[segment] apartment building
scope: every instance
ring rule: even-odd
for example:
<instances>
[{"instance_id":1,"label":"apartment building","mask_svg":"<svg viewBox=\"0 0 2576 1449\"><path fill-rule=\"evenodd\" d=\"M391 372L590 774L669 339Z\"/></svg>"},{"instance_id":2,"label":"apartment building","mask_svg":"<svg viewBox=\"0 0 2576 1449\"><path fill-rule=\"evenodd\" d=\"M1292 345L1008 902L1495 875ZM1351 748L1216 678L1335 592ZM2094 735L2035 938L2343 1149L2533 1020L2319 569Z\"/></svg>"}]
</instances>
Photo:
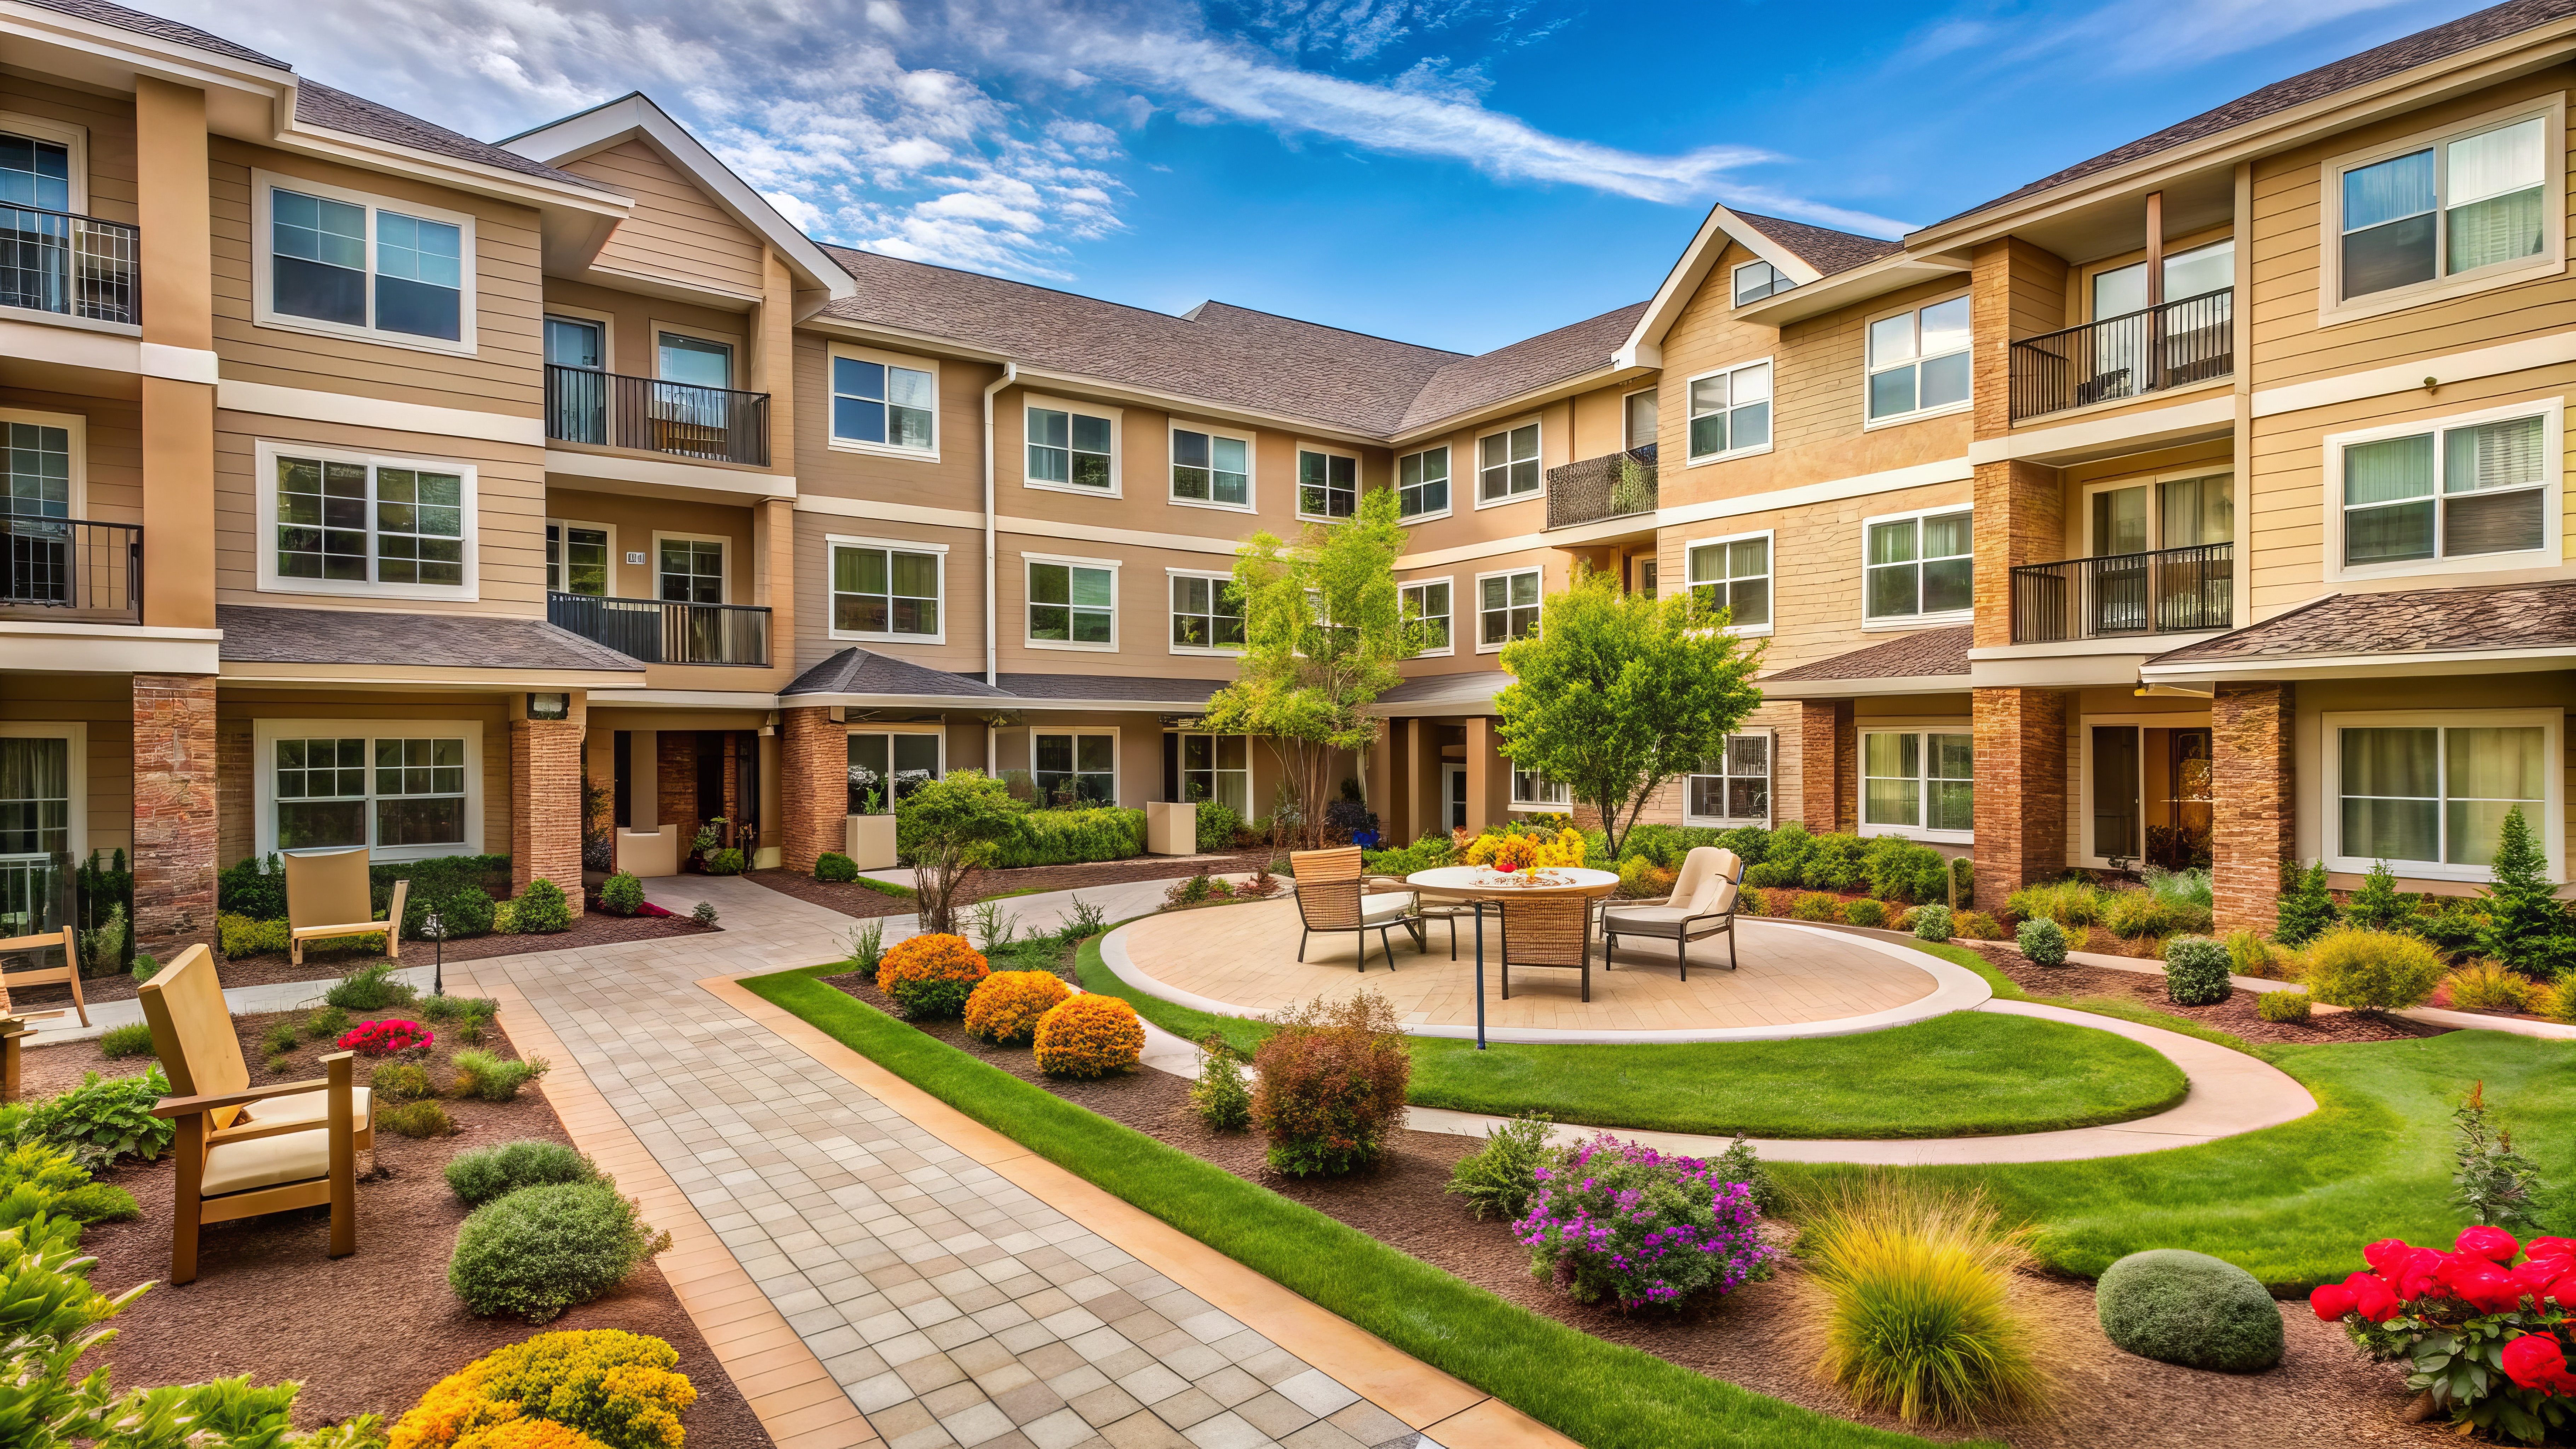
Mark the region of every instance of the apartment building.
<instances>
[{"instance_id":1,"label":"apartment building","mask_svg":"<svg viewBox=\"0 0 2576 1449\"><path fill-rule=\"evenodd\" d=\"M1266 748L1192 728L1241 638L1219 584L1243 536L1346 516L1366 489L1397 489L1411 534L1397 581L1438 639L1382 702L1386 740L1350 767L1395 836L1567 806L1493 748L1497 655L1581 565L1645 592L1701 590L1766 650L1765 704L1723 754L1654 805L1659 819L1896 832L1975 856L1988 889L2070 868L2211 854L2228 924L2264 922L2279 860L2321 858L2347 877L2388 858L2413 889L2472 890L2509 805L2541 818L2563 869L2576 637L2560 408L2576 369L2565 177L2576 2L2509 4L2291 79L1892 242L1717 207L1646 300L1473 358L1211 302L1178 317L811 241L640 94L489 144L298 77L289 63L103 0L0 0L0 423L10 434L9 575L0 606L0 909L41 915L32 865L130 848L145 948L209 936L217 868L267 850L366 844L380 860L507 852L517 880L574 876L592 811L632 864L719 819L762 861L802 869L914 781L969 766L1096 801L1214 798L1260 814L1277 786Z\"/></svg>"}]
</instances>

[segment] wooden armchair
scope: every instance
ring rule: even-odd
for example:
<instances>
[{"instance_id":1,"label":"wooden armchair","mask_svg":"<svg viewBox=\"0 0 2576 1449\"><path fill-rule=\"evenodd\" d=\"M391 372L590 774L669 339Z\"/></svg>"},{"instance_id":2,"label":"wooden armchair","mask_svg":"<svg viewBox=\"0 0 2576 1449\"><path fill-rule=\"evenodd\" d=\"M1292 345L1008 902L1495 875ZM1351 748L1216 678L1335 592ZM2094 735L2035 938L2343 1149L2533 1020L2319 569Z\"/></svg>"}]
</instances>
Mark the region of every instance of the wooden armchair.
<instances>
[{"instance_id":1,"label":"wooden armchair","mask_svg":"<svg viewBox=\"0 0 2576 1449\"><path fill-rule=\"evenodd\" d=\"M301 966L306 940L361 935L383 935L387 958L398 958L401 922L407 898L408 880L395 883L386 921L373 921L368 849L360 847L347 850L285 854L284 859L289 911L291 964Z\"/></svg>"},{"instance_id":2,"label":"wooden armchair","mask_svg":"<svg viewBox=\"0 0 2576 1449\"><path fill-rule=\"evenodd\" d=\"M1312 933L1352 932L1358 939L1358 971L1365 972L1367 932L1377 931L1390 970L1394 969L1390 933L1399 927L1406 930L1419 951L1428 947L1414 896L1409 890L1369 893L1369 887L1391 882L1364 877L1362 851L1355 846L1339 849L1291 853L1291 862L1296 882L1295 899L1301 918L1300 962Z\"/></svg>"},{"instance_id":3,"label":"wooden armchair","mask_svg":"<svg viewBox=\"0 0 2576 1449\"><path fill-rule=\"evenodd\" d=\"M328 1203L331 1209L329 1257L347 1256L355 1250L355 1155L373 1146L370 1091L354 1086L354 1054L343 1051L324 1057L325 1078L256 1088L248 1086L248 1071L209 951L190 946L139 989L142 1005L174 1094L158 1103L153 1114L176 1121L176 1165L171 1282L183 1285L196 1277L199 1233L203 1224Z\"/></svg>"},{"instance_id":4,"label":"wooden armchair","mask_svg":"<svg viewBox=\"0 0 2576 1449\"><path fill-rule=\"evenodd\" d=\"M1681 980L1687 981L1687 944L1698 937L1721 934L1727 938L1730 971L1736 969L1734 922L1742 864L1733 851L1703 845L1689 851L1666 900L1610 904L1601 914L1605 940L1605 970L1614 968L1617 943L1623 935L1673 940Z\"/></svg>"},{"instance_id":5,"label":"wooden armchair","mask_svg":"<svg viewBox=\"0 0 2576 1449\"><path fill-rule=\"evenodd\" d=\"M15 953L33 953L57 947L62 951L62 964L58 966L40 966L0 970L0 993L12 988L38 985L67 984L81 1025L89 1026L73 928L66 927L61 930L0 940L0 957Z\"/></svg>"},{"instance_id":6,"label":"wooden armchair","mask_svg":"<svg viewBox=\"0 0 2576 1449\"><path fill-rule=\"evenodd\" d=\"M1516 896L1501 893L1501 996L1510 999L1510 972L1513 965L1580 970L1582 1002L1589 1002L1589 971L1590 901L1576 893L1567 892Z\"/></svg>"}]
</instances>

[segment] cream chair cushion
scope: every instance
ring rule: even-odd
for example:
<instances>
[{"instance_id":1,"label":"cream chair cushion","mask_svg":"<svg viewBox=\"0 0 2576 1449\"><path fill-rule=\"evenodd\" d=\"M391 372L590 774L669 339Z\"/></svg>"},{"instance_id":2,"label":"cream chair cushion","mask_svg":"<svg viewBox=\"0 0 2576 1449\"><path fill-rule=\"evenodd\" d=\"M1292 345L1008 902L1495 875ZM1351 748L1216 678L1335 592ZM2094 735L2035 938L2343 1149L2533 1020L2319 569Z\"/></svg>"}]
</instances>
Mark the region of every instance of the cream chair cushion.
<instances>
[{"instance_id":1,"label":"cream chair cushion","mask_svg":"<svg viewBox=\"0 0 2576 1449\"><path fill-rule=\"evenodd\" d=\"M307 1181L329 1175L329 1133L323 1129L218 1144L208 1150L201 1194L208 1198L280 1184Z\"/></svg>"},{"instance_id":2,"label":"cream chair cushion","mask_svg":"<svg viewBox=\"0 0 2576 1449\"><path fill-rule=\"evenodd\" d=\"M1360 900L1362 923L1372 925L1401 918L1411 912L1414 906L1414 895L1408 892L1398 893L1391 892L1365 895Z\"/></svg>"},{"instance_id":3,"label":"cream chair cushion","mask_svg":"<svg viewBox=\"0 0 2576 1449\"><path fill-rule=\"evenodd\" d=\"M328 1092L324 1088L252 1103L244 1110L243 1119L263 1126L289 1123L306 1122L321 1126L328 1119ZM370 1127L371 1088L357 1087L352 1089L354 1130L361 1133Z\"/></svg>"},{"instance_id":4,"label":"cream chair cushion","mask_svg":"<svg viewBox=\"0 0 2576 1449\"><path fill-rule=\"evenodd\" d=\"M1664 905L1686 908L1698 899L1710 880L1717 876L1722 852L1716 847L1700 846L1687 852Z\"/></svg>"}]
</instances>

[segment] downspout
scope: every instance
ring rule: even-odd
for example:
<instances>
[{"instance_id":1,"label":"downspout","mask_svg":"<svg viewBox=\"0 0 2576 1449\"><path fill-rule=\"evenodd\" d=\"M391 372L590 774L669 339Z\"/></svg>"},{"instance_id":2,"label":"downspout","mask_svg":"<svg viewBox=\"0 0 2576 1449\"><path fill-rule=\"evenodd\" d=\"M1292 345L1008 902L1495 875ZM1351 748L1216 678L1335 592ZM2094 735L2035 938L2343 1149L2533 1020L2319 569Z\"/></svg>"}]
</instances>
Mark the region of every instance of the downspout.
<instances>
[{"instance_id":1,"label":"downspout","mask_svg":"<svg viewBox=\"0 0 2576 1449\"><path fill-rule=\"evenodd\" d=\"M983 462L983 614L985 681L988 687L997 687L998 646L996 568L996 437L995 400L999 391L1017 382L1016 362L1005 361L1001 376L982 390L984 435ZM984 770L990 776L998 777L997 728L988 719Z\"/></svg>"}]
</instances>

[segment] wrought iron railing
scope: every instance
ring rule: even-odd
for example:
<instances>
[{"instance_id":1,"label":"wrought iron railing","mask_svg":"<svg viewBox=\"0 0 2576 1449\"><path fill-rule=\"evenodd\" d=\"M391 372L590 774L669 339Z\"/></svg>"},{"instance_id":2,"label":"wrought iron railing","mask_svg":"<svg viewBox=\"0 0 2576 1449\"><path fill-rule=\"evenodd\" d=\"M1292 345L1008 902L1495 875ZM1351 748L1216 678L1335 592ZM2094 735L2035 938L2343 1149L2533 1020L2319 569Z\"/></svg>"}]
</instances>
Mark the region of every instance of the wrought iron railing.
<instances>
[{"instance_id":1,"label":"wrought iron railing","mask_svg":"<svg viewBox=\"0 0 2576 1449\"><path fill-rule=\"evenodd\" d=\"M2233 288L2220 290L2012 343L2010 371L2012 421L2174 388L2233 374Z\"/></svg>"},{"instance_id":2,"label":"wrought iron railing","mask_svg":"<svg viewBox=\"0 0 2576 1449\"><path fill-rule=\"evenodd\" d=\"M646 663L765 666L770 662L770 609L758 606L698 604L549 592L547 613L551 622Z\"/></svg>"},{"instance_id":3,"label":"wrought iron railing","mask_svg":"<svg viewBox=\"0 0 2576 1449\"><path fill-rule=\"evenodd\" d=\"M1550 469L1546 476L1548 529L1569 527L1611 518L1653 513L1658 505L1657 445L1651 443L1621 452L1578 461Z\"/></svg>"},{"instance_id":4,"label":"wrought iron railing","mask_svg":"<svg viewBox=\"0 0 2576 1449\"><path fill-rule=\"evenodd\" d=\"M550 364L546 368L546 433L550 439L640 449L694 459L766 466L769 460L769 395L636 377Z\"/></svg>"},{"instance_id":5,"label":"wrought iron railing","mask_svg":"<svg viewBox=\"0 0 2576 1449\"><path fill-rule=\"evenodd\" d=\"M142 623L142 526L0 513L0 610L42 609L52 616L79 622L138 624Z\"/></svg>"},{"instance_id":6,"label":"wrought iron railing","mask_svg":"<svg viewBox=\"0 0 2576 1449\"><path fill-rule=\"evenodd\" d=\"M2231 542L2014 567L2010 572L2013 643L2061 642L2113 636L2217 630L2232 627L2233 549Z\"/></svg>"},{"instance_id":7,"label":"wrought iron railing","mask_svg":"<svg viewBox=\"0 0 2576 1449\"><path fill-rule=\"evenodd\" d=\"M18 205L0 204L0 305L106 322L132 324L139 321L138 229L131 225Z\"/></svg>"}]
</instances>

